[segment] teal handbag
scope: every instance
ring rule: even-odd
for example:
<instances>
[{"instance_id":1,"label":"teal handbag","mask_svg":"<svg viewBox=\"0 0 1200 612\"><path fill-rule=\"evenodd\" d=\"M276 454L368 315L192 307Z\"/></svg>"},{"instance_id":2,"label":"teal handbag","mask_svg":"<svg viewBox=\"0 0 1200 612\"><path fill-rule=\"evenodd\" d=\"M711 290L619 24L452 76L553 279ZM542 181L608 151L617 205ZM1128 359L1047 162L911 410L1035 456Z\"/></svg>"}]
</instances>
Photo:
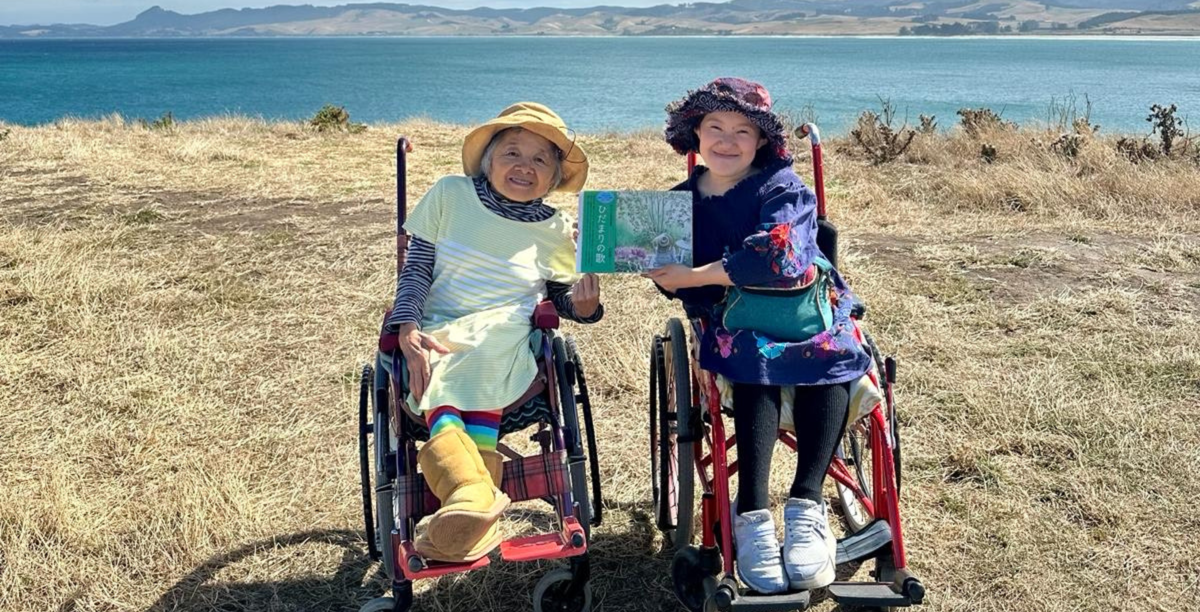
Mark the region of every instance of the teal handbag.
<instances>
[{"instance_id":1,"label":"teal handbag","mask_svg":"<svg viewBox=\"0 0 1200 612\"><path fill-rule=\"evenodd\" d=\"M783 288L761 287L730 287L727 291L722 319L722 326L731 331L743 330L760 332L774 340L800 343L832 327L833 309L830 297L832 264L820 257L813 261L818 271L813 281L805 286Z\"/></svg>"}]
</instances>

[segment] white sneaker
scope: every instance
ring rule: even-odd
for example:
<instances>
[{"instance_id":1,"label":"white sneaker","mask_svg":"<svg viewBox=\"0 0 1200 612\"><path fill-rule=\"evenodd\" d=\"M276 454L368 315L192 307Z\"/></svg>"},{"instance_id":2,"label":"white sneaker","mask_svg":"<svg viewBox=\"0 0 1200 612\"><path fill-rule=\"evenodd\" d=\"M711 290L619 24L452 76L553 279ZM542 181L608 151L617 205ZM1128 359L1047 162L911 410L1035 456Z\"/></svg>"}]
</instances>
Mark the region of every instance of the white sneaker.
<instances>
[{"instance_id":1,"label":"white sneaker","mask_svg":"<svg viewBox=\"0 0 1200 612\"><path fill-rule=\"evenodd\" d=\"M749 588L764 594L780 593L787 590L788 580L781 561L779 544L772 515L768 509L761 509L734 516L733 523L738 576Z\"/></svg>"},{"instance_id":2,"label":"white sneaker","mask_svg":"<svg viewBox=\"0 0 1200 612\"><path fill-rule=\"evenodd\" d=\"M785 535L783 562L792 590L806 590L828 586L836 579L836 556L837 542L829 527L825 504L805 499L789 498L784 508Z\"/></svg>"}]
</instances>

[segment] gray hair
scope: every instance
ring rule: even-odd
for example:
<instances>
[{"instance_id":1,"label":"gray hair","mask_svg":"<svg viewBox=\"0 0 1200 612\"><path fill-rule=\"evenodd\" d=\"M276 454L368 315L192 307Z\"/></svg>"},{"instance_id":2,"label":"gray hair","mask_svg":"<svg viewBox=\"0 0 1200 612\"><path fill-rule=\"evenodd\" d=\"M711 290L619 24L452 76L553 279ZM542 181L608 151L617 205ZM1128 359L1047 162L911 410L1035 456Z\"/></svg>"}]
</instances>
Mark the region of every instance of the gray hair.
<instances>
[{"instance_id":1,"label":"gray hair","mask_svg":"<svg viewBox=\"0 0 1200 612\"><path fill-rule=\"evenodd\" d=\"M485 148L481 160L479 177L485 177L490 173L493 153L496 146L499 142L504 134L525 131L524 127L514 126L499 131L492 138ZM550 144L554 155L555 162L554 173L551 179L549 191L552 191L559 186L562 180L562 151L553 143Z\"/></svg>"}]
</instances>

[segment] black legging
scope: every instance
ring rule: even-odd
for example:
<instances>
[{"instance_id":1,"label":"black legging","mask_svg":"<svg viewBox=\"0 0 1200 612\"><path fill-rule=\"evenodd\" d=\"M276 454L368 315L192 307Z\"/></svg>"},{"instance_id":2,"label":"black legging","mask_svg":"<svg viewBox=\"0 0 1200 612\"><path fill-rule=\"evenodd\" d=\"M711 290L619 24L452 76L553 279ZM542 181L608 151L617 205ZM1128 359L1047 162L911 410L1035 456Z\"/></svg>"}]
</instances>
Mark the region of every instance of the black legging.
<instances>
[{"instance_id":1,"label":"black legging","mask_svg":"<svg viewBox=\"0 0 1200 612\"><path fill-rule=\"evenodd\" d=\"M849 383L834 385L797 387L793 407L793 419L797 441L797 468L788 496L821 502L824 477L839 442L847 418L849 405ZM738 489L738 513L767 508L771 457L777 439L780 416L780 387L735 383L733 387L734 422L737 438L739 482Z\"/></svg>"}]
</instances>

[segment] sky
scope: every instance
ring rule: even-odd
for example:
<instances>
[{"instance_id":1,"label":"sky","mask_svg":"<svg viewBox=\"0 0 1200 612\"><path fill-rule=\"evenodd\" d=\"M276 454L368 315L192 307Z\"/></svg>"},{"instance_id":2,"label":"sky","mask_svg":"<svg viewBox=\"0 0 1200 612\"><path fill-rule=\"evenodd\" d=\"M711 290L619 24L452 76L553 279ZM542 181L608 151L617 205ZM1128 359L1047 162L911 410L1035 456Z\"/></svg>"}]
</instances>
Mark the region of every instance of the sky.
<instances>
[{"instance_id":1,"label":"sky","mask_svg":"<svg viewBox=\"0 0 1200 612\"><path fill-rule=\"evenodd\" d=\"M0 25L21 25L65 23L84 23L96 25L111 25L131 20L138 14L154 5L185 14L191 14L226 8L258 8L283 4L329 6L362 2L383 1L412 4L421 4L454 8L471 8L481 6L500 8L543 6L563 7L567 8L598 5L635 6L648 6L667 3L675 3L681 0L409 0L140 0L0 0Z\"/></svg>"}]
</instances>

